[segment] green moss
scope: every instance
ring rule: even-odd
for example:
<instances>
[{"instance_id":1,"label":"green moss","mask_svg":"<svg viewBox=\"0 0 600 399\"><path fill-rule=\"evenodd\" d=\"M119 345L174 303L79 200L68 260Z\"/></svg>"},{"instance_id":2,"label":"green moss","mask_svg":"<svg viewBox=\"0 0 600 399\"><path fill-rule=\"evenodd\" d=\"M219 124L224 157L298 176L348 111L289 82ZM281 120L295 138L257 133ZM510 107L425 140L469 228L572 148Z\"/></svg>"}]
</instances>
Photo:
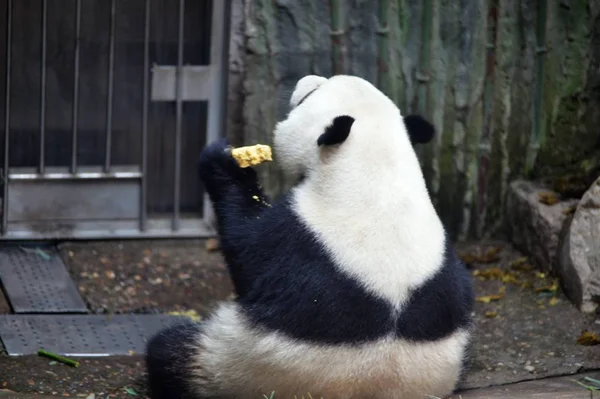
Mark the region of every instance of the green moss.
<instances>
[{"instance_id":1,"label":"green moss","mask_svg":"<svg viewBox=\"0 0 600 399\"><path fill-rule=\"evenodd\" d=\"M551 18L548 28L548 32L551 50L548 55L544 78L544 96L542 101L544 121L540 144L540 148L533 173L533 177L540 177L568 173L577 169L577 164L588 154L596 135L595 130L588 132L583 123L582 118L586 105L586 88L589 63L590 33L590 23L589 6L586 1L571 2L569 8L561 7L558 2L551 2Z\"/></svg>"}]
</instances>

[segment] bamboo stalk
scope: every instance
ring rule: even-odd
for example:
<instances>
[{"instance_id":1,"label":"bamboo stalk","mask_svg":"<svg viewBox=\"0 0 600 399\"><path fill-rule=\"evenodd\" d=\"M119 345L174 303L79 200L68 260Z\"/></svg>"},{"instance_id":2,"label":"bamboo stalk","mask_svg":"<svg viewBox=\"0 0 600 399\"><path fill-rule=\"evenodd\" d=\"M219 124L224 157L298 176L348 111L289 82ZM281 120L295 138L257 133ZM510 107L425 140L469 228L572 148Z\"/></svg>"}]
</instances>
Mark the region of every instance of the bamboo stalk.
<instances>
[{"instance_id":1,"label":"bamboo stalk","mask_svg":"<svg viewBox=\"0 0 600 399\"><path fill-rule=\"evenodd\" d=\"M473 65L470 72L471 77L469 100L470 112L466 124L467 134L465 143L466 154L470 155L465 160L465 171L467 183L463 199L463 221L458 236L458 240L465 240L474 235L475 217L476 208L475 204L476 198L478 155L477 151L483 128L483 115L484 107L482 103L485 79L486 57L486 19L478 16L484 16L487 11L486 3L478 2L477 6L476 28L474 33L473 54Z\"/></svg>"},{"instance_id":2,"label":"bamboo stalk","mask_svg":"<svg viewBox=\"0 0 600 399\"><path fill-rule=\"evenodd\" d=\"M429 100L428 105L430 109L429 115L430 121L434 124L436 131L433 142L426 147L428 151L426 155L430 156L427 167L424 170L428 182L428 186L432 201L436 209L440 209L441 204L440 200L441 172L440 168L442 149L445 137L444 120L446 108L447 89L448 89L447 76L441 67L442 63L432 63L431 68L431 74L436 76L436 80L432 80L430 88L432 93L436 93ZM440 22L442 17L445 13L446 8L439 1L433 3L432 18L432 28L431 32L432 48L437 47L441 47L441 26ZM453 130L447 129L448 133Z\"/></svg>"},{"instance_id":3,"label":"bamboo stalk","mask_svg":"<svg viewBox=\"0 0 600 399\"><path fill-rule=\"evenodd\" d=\"M408 40L409 20L407 6L404 0L395 0L392 4L393 18L392 22L393 26L393 33L396 33L392 47L394 58L394 63L393 70L394 74L395 91L394 95L397 103L401 110L408 110L412 101L409 91L407 89L411 77L406 75L403 69L403 59L406 51Z\"/></svg>"},{"instance_id":4,"label":"bamboo stalk","mask_svg":"<svg viewBox=\"0 0 600 399\"><path fill-rule=\"evenodd\" d=\"M545 138L545 130L542 126L542 106L543 90L544 66L546 51L545 43L547 15L547 0L539 0L538 7L536 34L536 82L533 109L533 120L532 129L528 145L525 169L525 174L528 175L532 170L535 164L536 157L540 147Z\"/></svg>"},{"instance_id":5,"label":"bamboo stalk","mask_svg":"<svg viewBox=\"0 0 600 399\"><path fill-rule=\"evenodd\" d=\"M377 73L377 85L382 91L388 95L391 95L391 86L388 61L389 63L389 0L379 0L378 10L377 49L377 60L378 64Z\"/></svg>"},{"instance_id":6,"label":"bamboo stalk","mask_svg":"<svg viewBox=\"0 0 600 399\"><path fill-rule=\"evenodd\" d=\"M432 13L432 0L423 0L423 10L421 36L421 47L419 57L419 69L417 73L418 90L417 95L417 112L424 116L426 115L428 103L428 89L430 78L430 61ZM417 147L417 154L421 160L422 158L422 151L420 147Z\"/></svg>"},{"instance_id":7,"label":"bamboo stalk","mask_svg":"<svg viewBox=\"0 0 600 399\"><path fill-rule=\"evenodd\" d=\"M417 76L419 86L418 90L418 112L424 115L427 109L428 97L428 85L430 78L429 74L430 70L431 29L432 9L432 0L423 0L423 7L422 26L421 35L421 50L419 56L420 67Z\"/></svg>"},{"instance_id":8,"label":"bamboo stalk","mask_svg":"<svg viewBox=\"0 0 600 399\"><path fill-rule=\"evenodd\" d=\"M39 351L38 349L38 355L43 356L62 363L69 365L73 367L79 367L79 362L59 355L40 349Z\"/></svg>"},{"instance_id":9,"label":"bamboo stalk","mask_svg":"<svg viewBox=\"0 0 600 399\"><path fill-rule=\"evenodd\" d=\"M330 31L332 50L332 69L334 75L343 74L344 72L344 48L343 41L345 32L342 27L342 4L341 0L330 0L331 26L331 33Z\"/></svg>"},{"instance_id":10,"label":"bamboo stalk","mask_svg":"<svg viewBox=\"0 0 600 399\"><path fill-rule=\"evenodd\" d=\"M487 35L487 52L485 74L485 81L483 99L484 104L483 111L483 130L479 146L477 167L478 175L477 183L476 222L475 230L476 237L481 237L485 220L487 202L488 174L490 161L491 143L490 138L492 127L492 122L491 118L493 109L493 105L492 101L494 86L495 58L495 48L497 37L498 14L499 14L498 0L490 0L488 8L487 19L488 30Z\"/></svg>"}]
</instances>

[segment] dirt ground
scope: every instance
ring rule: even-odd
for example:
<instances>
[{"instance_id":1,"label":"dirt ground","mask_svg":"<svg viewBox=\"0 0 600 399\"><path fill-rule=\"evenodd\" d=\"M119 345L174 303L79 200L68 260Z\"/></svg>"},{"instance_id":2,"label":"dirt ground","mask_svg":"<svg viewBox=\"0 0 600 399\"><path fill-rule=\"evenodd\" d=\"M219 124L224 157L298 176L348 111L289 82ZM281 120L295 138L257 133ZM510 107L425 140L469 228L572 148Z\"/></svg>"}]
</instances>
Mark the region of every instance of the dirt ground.
<instances>
[{"instance_id":1,"label":"dirt ground","mask_svg":"<svg viewBox=\"0 0 600 399\"><path fill-rule=\"evenodd\" d=\"M487 255L472 264L476 294L481 302L476 302L475 313L477 329L470 370L462 387L477 388L600 369L600 346L581 346L576 341L584 329L600 333L600 316L583 316L565 299L560 290L554 291L552 278L527 269L527 262L517 261L522 256L505 243L469 243L458 245L458 252L466 257L476 258L487 251L503 247L498 256ZM218 301L231 298L231 284L220 253L206 251L204 240L174 240L170 241L137 241L66 243L58 247L90 310L97 313L195 311L205 316ZM73 368L35 356L11 358L3 352L0 356L0 388L20 392L91 398L91 393L97 398L142 398L146 397L144 361L138 356L82 360L80 368ZM8 313L10 309L0 296L0 312ZM492 279L483 281L486 276Z\"/></svg>"}]
</instances>

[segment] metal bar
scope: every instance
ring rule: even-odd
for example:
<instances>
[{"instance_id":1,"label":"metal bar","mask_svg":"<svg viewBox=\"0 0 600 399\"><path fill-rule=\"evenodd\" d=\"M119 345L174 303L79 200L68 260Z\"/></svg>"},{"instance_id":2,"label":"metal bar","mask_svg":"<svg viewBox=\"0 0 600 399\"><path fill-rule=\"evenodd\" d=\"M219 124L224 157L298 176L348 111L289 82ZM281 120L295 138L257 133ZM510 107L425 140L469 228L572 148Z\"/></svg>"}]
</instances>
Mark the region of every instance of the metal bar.
<instances>
[{"instance_id":1,"label":"metal bar","mask_svg":"<svg viewBox=\"0 0 600 399\"><path fill-rule=\"evenodd\" d=\"M174 187L173 230L175 231L179 229L180 221L180 210L181 168L182 124L182 75L184 35L184 20L185 0L180 0L179 7L179 15L178 50L177 73L176 117L175 144L175 160Z\"/></svg>"},{"instance_id":2,"label":"metal bar","mask_svg":"<svg viewBox=\"0 0 600 399\"><path fill-rule=\"evenodd\" d=\"M141 174L142 174L140 198L140 231L146 231L147 227L147 163L148 141L148 103L149 65L149 52L150 30L150 0L145 0L145 22L144 45L144 60L143 83L143 90L142 131L142 147Z\"/></svg>"},{"instance_id":3,"label":"metal bar","mask_svg":"<svg viewBox=\"0 0 600 399\"><path fill-rule=\"evenodd\" d=\"M79 96L79 68L80 46L81 20L81 0L76 0L76 13L75 44L74 67L74 82L73 105L72 136L72 151L71 172L76 174L77 168L77 140L78 118Z\"/></svg>"},{"instance_id":4,"label":"metal bar","mask_svg":"<svg viewBox=\"0 0 600 399\"><path fill-rule=\"evenodd\" d=\"M46 109L46 74L47 52L47 0L42 0L42 27L41 72L40 95L40 140L39 163L39 173L43 175L45 168L45 133L46 117L45 113Z\"/></svg>"},{"instance_id":5,"label":"metal bar","mask_svg":"<svg viewBox=\"0 0 600 399\"><path fill-rule=\"evenodd\" d=\"M212 4L210 65L211 71L211 95L208 105L207 135L206 142L211 143L223 136L223 129L225 122L227 99L224 93L227 86L227 73L224 73L224 66L228 64L229 20L231 5L231 1L212 0ZM211 226L215 224L215 213L208 195L205 191L203 205L203 219Z\"/></svg>"},{"instance_id":6,"label":"metal bar","mask_svg":"<svg viewBox=\"0 0 600 399\"><path fill-rule=\"evenodd\" d=\"M113 107L114 93L114 75L115 41L115 34L116 2L115 0L111 0L110 28L109 47L108 76L107 99L106 129L105 158L104 171L108 173L110 171L111 163L111 152L112 130Z\"/></svg>"},{"instance_id":7,"label":"metal bar","mask_svg":"<svg viewBox=\"0 0 600 399\"><path fill-rule=\"evenodd\" d=\"M6 50L5 85L6 89L5 96L5 132L4 165L3 172L4 176L3 187L3 203L2 226L2 231L3 235L7 235L8 215L8 198L9 176L9 150L10 128L10 100L11 88L10 86L12 53L12 0L7 0L7 19Z\"/></svg>"},{"instance_id":8,"label":"metal bar","mask_svg":"<svg viewBox=\"0 0 600 399\"><path fill-rule=\"evenodd\" d=\"M99 172L78 172L74 174L70 173L62 173L59 172L55 173L48 173L41 175L34 173L27 173L11 174L11 181L39 181L62 180L129 180L141 178L141 173L137 172L113 172L109 173Z\"/></svg>"},{"instance_id":9,"label":"metal bar","mask_svg":"<svg viewBox=\"0 0 600 399\"><path fill-rule=\"evenodd\" d=\"M64 220L54 221L17 221L11 222L11 229L2 239L15 241L24 240L53 240L57 239L82 240L92 240L138 238L206 238L215 236L215 230L202 220L196 219L182 219L180 229L176 232L172 232L172 221L170 217L164 219L153 218L148 220L148 229L144 232L140 232L138 220L112 220L108 221L96 220L89 221L71 220L66 224Z\"/></svg>"}]
</instances>

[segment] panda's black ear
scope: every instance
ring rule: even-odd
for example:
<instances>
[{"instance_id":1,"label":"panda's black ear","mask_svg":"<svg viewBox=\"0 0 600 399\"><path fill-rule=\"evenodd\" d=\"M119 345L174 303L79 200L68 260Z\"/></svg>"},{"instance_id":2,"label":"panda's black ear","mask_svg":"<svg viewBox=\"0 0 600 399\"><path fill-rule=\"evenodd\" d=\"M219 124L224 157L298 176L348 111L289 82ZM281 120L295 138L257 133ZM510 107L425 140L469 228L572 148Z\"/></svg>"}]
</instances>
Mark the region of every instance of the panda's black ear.
<instances>
[{"instance_id":1,"label":"panda's black ear","mask_svg":"<svg viewBox=\"0 0 600 399\"><path fill-rule=\"evenodd\" d=\"M430 142L433 138L435 134L435 129L434 125L419 115L412 114L414 115L408 115L404 117L404 121L412 144L418 143L423 144Z\"/></svg>"},{"instance_id":2,"label":"panda's black ear","mask_svg":"<svg viewBox=\"0 0 600 399\"><path fill-rule=\"evenodd\" d=\"M317 146L326 145L332 145L339 144L345 141L349 135L353 122L354 124L355 119L349 116L343 115L345 116L339 116L334 119L331 125L327 127L324 133L320 135L317 141Z\"/></svg>"}]
</instances>

